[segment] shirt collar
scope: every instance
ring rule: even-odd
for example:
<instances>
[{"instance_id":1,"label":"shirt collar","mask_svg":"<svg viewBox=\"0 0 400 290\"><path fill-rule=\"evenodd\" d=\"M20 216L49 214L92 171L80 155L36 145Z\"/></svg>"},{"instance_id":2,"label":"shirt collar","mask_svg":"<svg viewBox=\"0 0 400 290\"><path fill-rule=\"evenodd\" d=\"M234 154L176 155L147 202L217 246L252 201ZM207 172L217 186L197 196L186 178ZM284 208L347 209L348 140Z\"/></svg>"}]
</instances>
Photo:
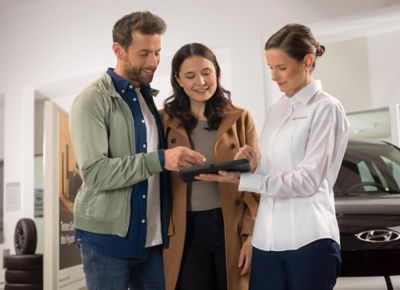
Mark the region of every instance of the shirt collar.
<instances>
[{"instance_id":1,"label":"shirt collar","mask_svg":"<svg viewBox=\"0 0 400 290\"><path fill-rule=\"evenodd\" d=\"M112 79L118 93L122 95L131 85L128 80L127 80L116 74L112 68L108 68L107 70L107 74L109 74ZM152 89L151 89L150 85L141 85L140 90L141 92L147 95L147 93L151 92Z\"/></svg>"},{"instance_id":2,"label":"shirt collar","mask_svg":"<svg viewBox=\"0 0 400 290\"><path fill-rule=\"evenodd\" d=\"M304 106L310 100L312 96L314 96L316 92L322 90L322 84L320 80L314 80L309 84L307 85L290 98L286 96L289 100L289 104L293 106L294 105L298 103L302 103Z\"/></svg>"}]
</instances>

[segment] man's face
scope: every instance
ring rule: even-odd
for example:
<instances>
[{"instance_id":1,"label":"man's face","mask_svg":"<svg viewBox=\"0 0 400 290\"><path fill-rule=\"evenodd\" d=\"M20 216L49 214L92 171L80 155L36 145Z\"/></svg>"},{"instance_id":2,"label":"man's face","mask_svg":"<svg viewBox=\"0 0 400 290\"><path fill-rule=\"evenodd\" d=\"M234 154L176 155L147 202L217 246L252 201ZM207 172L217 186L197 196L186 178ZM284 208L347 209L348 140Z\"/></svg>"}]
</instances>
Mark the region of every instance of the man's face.
<instances>
[{"instance_id":1,"label":"man's face","mask_svg":"<svg viewBox=\"0 0 400 290\"><path fill-rule=\"evenodd\" d=\"M133 31L131 44L129 46L126 50L121 47L121 55L119 58L119 62L120 68L119 73L136 87L149 84L152 81L154 73L160 61L160 56L161 44L160 35L156 34L152 35L147 35L143 34L138 31Z\"/></svg>"}]
</instances>

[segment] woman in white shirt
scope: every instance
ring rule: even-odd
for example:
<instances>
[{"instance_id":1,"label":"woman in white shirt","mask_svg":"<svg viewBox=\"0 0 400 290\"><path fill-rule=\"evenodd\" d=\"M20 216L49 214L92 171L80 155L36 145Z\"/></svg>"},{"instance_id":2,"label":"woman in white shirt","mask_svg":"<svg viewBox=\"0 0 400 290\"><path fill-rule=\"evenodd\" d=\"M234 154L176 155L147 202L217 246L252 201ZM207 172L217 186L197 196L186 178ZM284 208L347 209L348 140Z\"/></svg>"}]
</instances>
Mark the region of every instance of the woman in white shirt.
<instances>
[{"instance_id":1,"label":"woman in white shirt","mask_svg":"<svg viewBox=\"0 0 400 290\"><path fill-rule=\"evenodd\" d=\"M308 27L298 24L290 24L283 27L269 38L265 45L266 62L271 70L272 78L284 94L281 99L268 110L263 129L260 136L260 159L251 146L242 147L235 158L246 158L250 160L251 173L219 172L219 175L200 175L197 179L235 183L239 183L239 190L261 193L261 199L252 240L253 248L253 257L250 281L250 290L324 290L333 289L340 269L339 231L335 213L333 188L343 157L348 140L348 123L343 107L339 101L322 90L321 82L313 79L312 73L317 58L323 55L325 48L316 41Z\"/></svg>"}]
</instances>

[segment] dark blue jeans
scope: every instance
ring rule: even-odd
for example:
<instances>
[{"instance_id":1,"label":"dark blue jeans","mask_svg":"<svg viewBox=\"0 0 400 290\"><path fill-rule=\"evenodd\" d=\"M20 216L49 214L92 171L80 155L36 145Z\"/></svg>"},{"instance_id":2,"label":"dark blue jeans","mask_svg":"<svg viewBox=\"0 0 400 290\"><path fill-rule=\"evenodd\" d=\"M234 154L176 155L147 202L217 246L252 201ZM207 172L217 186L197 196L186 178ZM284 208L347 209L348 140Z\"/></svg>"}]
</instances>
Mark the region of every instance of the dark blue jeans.
<instances>
[{"instance_id":1,"label":"dark blue jeans","mask_svg":"<svg viewBox=\"0 0 400 290\"><path fill-rule=\"evenodd\" d=\"M340 271L341 261L339 245L334 241L330 239L322 239L313 242L296 250L280 251L263 251L253 247L252 267L251 268L249 290L331 290L333 289Z\"/></svg>"},{"instance_id":2,"label":"dark blue jeans","mask_svg":"<svg viewBox=\"0 0 400 290\"><path fill-rule=\"evenodd\" d=\"M87 290L125 290L129 289L134 290L165 290L165 286L163 268L162 251L162 247L158 246L147 248L144 256L137 258L119 258L103 255L99 253L92 247L88 244L82 241L77 241L80 249L86 280Z\"/></svg>"}]
</instances>

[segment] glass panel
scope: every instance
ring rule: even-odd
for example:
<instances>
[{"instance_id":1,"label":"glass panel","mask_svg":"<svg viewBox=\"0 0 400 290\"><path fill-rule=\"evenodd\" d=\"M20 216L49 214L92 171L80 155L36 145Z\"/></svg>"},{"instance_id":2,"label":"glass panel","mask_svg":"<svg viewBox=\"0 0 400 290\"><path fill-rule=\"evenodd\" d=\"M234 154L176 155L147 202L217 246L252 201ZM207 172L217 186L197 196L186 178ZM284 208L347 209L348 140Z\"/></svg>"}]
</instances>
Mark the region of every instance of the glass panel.
<instances>
[{"instance_id":1,"label":"glass panel","mask_svg":"<svg viewBox=\"0 0 400 290\"><path fill-rule=\"evenodd\" d=\"M392 172L394 179L397 184L398 185L396 186L400 188L400 164L398 164L391 160L383 156L382 157L383 161L387 164L388 168L390 168Z\"/></svg>"},{"instance_id":2,"label":"glass panel","mask_svg":"<svg viewBox=\"0 0 400 290\"><path fill-rule=\"evenodd\" d=\"M362 182L366 183L370 182L374 182L374 179L365 161L362 161L357 164L358 169L360 174L361 180ZM377 187L376 186L366 185L362 187L364 187L364 191L376 191L377 189Z\"/></svg>"},{"instance_id":3,"label":"glass panel","mask_svg":"<svg viewBox=\"0 0 400 290\"><path fill-rule=\"evenodd\" d=\"M337 196L351 195L400 193L400 150L394 146L384 142L371 142L350 140L345 156L334 187L334 191Z\"/></svg>"},{"instance_id":4,"label":"glass panel","mask_svg":"<svg viewBox=\"0 0 400 290\"><path fill-rule=\"evenodd\" d=\"M390 123L389 108L381 108L381 109L353 112L347 114L350 125L351 130L350 137L358 139L375 139L382 140L391 141Z\"/></svg>"}]
</instances>

